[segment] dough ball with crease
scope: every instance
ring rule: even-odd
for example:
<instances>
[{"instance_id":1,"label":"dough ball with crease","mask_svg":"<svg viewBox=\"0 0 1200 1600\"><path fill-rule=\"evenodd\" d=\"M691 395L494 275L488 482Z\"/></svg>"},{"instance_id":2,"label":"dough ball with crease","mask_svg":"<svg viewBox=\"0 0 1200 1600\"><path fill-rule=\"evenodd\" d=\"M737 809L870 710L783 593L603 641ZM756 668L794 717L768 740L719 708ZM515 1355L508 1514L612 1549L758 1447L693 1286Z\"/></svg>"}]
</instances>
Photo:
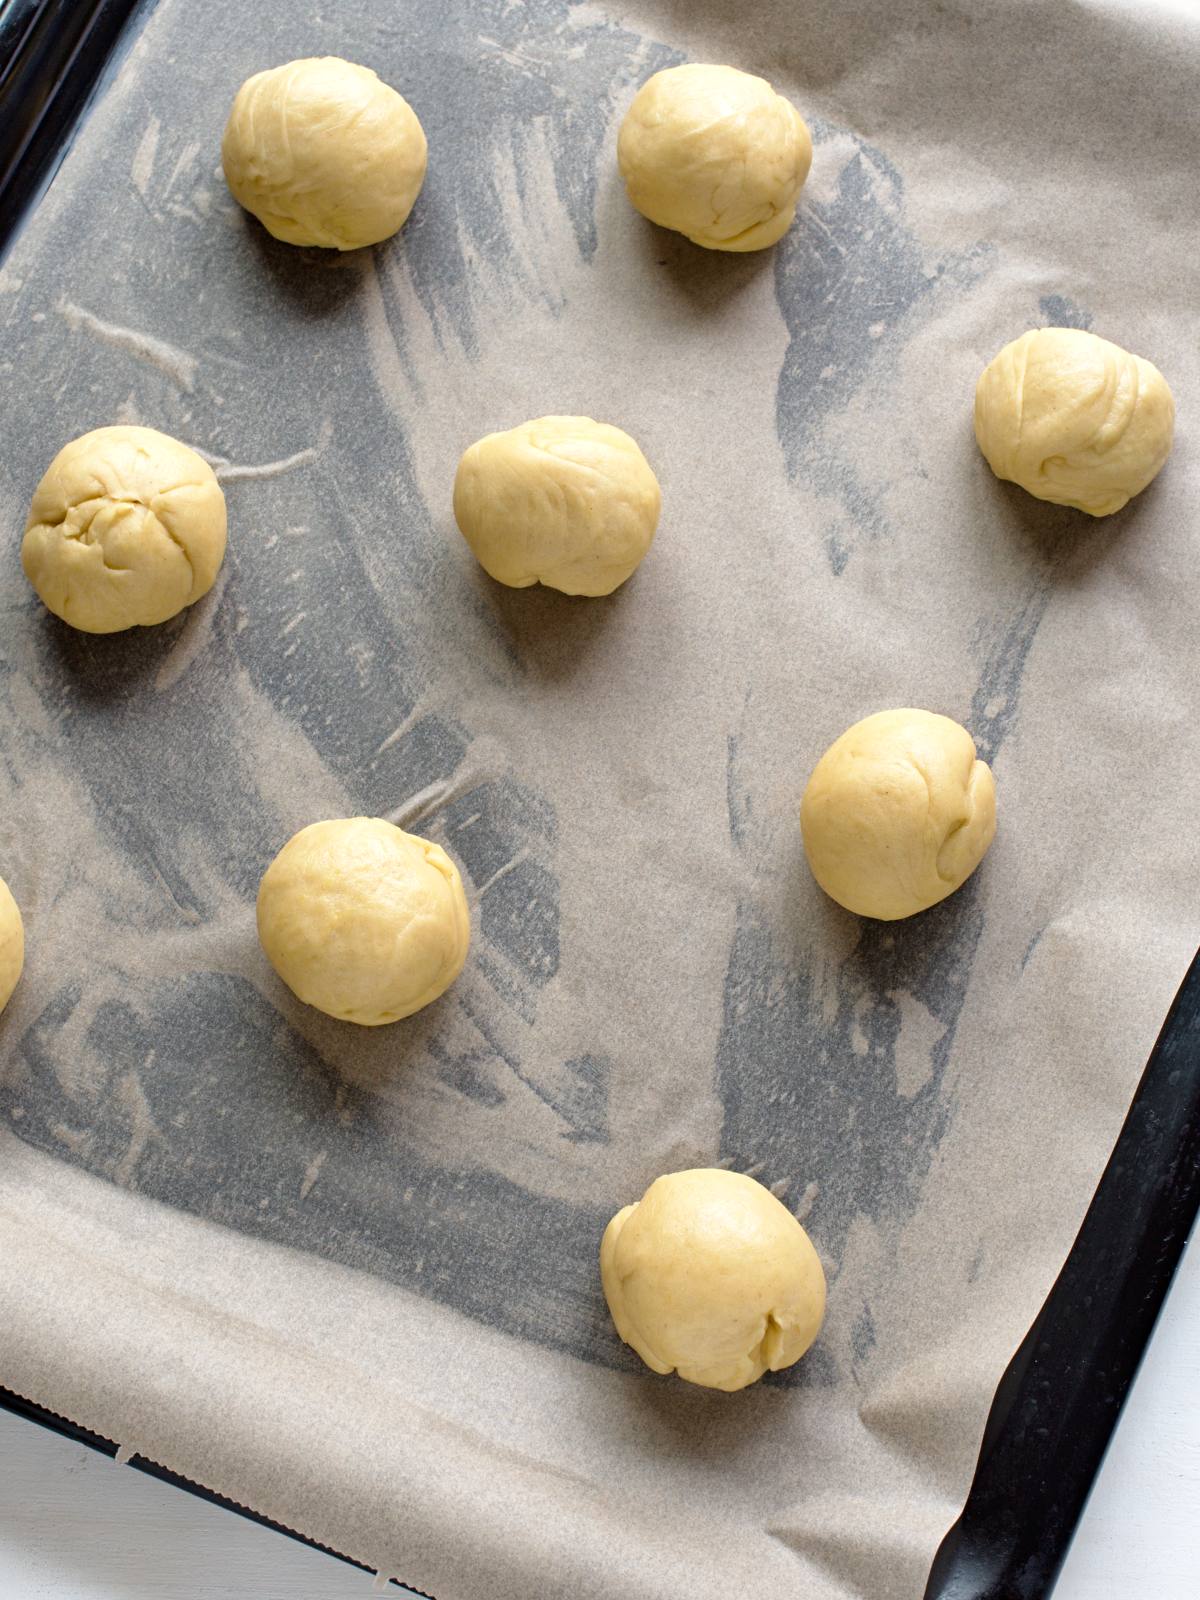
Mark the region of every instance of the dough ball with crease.
<instances>
[{"instance_id":1,"label":"dough ball with crease","mask_svg":"<svg viewBox=\"0 0 1200 1600\"><path fill-rule=\"evenodd\" d=\"M538 582L572 595L602 596L611 592L630 576L651 546L662 500L657 479L635 441L621 429L580 416L547 416L481 439L464 453L457 469L453 500L456 522L479 562L494 579L513 587L526 587Z\"/></svg>"},{"instance_id":2,"label":"dough ball with crease","mask_svg":"<svg viewBox=\"0 0 1200 1600\"><path fill-rule=\"evenodd\" d=\"M300 1000L336 1018L369 1026L383 1025L408 1016L440 997L463 969L470 937L469 913L459 871L439 844L406 832L385 820L360 817L316 822L300 830L285 845L263 875L257 899L257 923L262 946L277 973Z\"/></svg>"},{"instance_id":3,"label":"dough ball with crease","mask_svg":"<svg viewBox=\"0 0 1200 1600\"><path fill-rule=\"evenodd\" d=\"M802 799L801 822L804 847L811 870L823 890L852 913L893 921L923 911L953 893L976 869L993 840L996 824L994 783L989 767L979 759L969 731L947 717L919 709L906 708L875 713L852 726L827 749L810 777Z\"/></svg>"},{"instance_id":4,"label":"dough ball with crease","mask_svg":"<svg viewBox=\"0 0 1200 1600\"><path fill-rule=\"evenodd\" d=\"M607 1226L601 1246L601 1283L619 1336L657 1373L671 1373L700 1386L733 1392L798 1361L815 1341L825 1313L826 1283L819 1257L801 1224L768 1189L750 1177L722 1169L691 1169L661 1176L652 1183L640 1201L619 1211Z\"/></svg>"},{"instance_id":5,"label":"dough ball with crease","mask_svg":"<svg viewBox=\"0 0 1200 1600\"><path fill-rule=\"evenodd\" d=\"M789 228L812 161L812 143L807 126L794 106L761 78L725 65L687 64L656 72L639 90L622 123L618 143L618 164L632 205L652 222L684 234L693 242L708 249L738 252L755 251L775 244Z\"/></svg>"},{"instance_id":6,"label":"dough ball with crease","mask_svg":"<svg viewBox=\"0 0 1200 1600\"><path fill-rule=\"evenodd\" d=\"M23 923L19 909L5 881L0 877L0 1013L4 1010L20 978L24 963L24 940Z\"/></svg>"},{"instance_id":7,"label":"dough ball with crease","mask_svg":"<svg viewBox=\"0 0 1200 1600\"><path fill-rule=\"evenodd\" d=\"M71 441L55 456L34 494L21 552L23 570L44 604L58 617L81 631L100 634L162 623L202 597L213 585L226 551L226 501L212 469L194 450L167 435L148 427L117 425L96 429Z\"/></svg>"},{"instance_id":8,"label":"dough ball with crease","mask_svg":"<svg viewBox=\"0 0 1200 1600\"><path fill-rule=\"evenodd\" d=\"M1152 481L1167 460L1173 441L1174 399L1165 378L1153 364L1086 330L1046 327L1026 333L1002 349L977 380L974 415L976 440L995 475L1014 482L1039 499L1079 509L1096 518L1115 513Z\"/></svg>"},{"instance_id":9,"label":"dough ball with crease","mask_svg":"<svg viewBox=\"0 0 1200 1600\"><path fill-rule=\"evenodd\" d=\"M368 68L334 57L304 58L253 75L238 91L225 129L221 154L226 179L235 199L275 237L290 244L352 250L379 242L398 232L410 214L426 173L427 145L421 124L406 100Z\"/></svg>"}]
</instances>

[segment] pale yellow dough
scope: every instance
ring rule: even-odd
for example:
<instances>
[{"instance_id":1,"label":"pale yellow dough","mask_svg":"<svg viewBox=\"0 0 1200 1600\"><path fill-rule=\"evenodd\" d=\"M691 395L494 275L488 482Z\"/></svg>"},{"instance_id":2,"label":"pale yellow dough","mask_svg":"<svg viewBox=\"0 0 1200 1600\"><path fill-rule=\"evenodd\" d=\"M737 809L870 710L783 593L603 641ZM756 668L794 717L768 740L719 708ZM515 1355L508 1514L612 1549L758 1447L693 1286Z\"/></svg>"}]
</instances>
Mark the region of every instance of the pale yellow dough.
<instances>
[{"instance_id":1,"label":"pale yellow dough","mask_svg":"<svg viewBox=\"0 0 1200 1600\"><path fill-rule=\"evenodd\" d=\"M600 1251L602 1286L619 1336L657 1373L671 1373L700 1386L736 1391L799 1360L815 1340L824 1317L826 1286L821 1262L803 1227L770 1191L750 1177L721 1169L692 1169L658 1177L640 1201L617 1212L606 1229Z\"/></svg>"},{"instance_id":2,"label":"pale yellow dough","mask_svg":"<svg viewBox=\"0 0 1200 1600\"><path fill-rule=\"evenodd\" d=\"M242 85L233 103L222 142L222 164L234 199L259 219L274 237L291 244L350 250L373 244L394 235L407 219L424 181L428 149L421 124L406 100L369 69L334 57L300 59L254 75Z\"/></svg>"},{"instance_id":3,"label":"pale yellow dough","mask_svg":"<svg viewBox=\"0 0 1200 1600\"><path fill-rule=\"evenodd\" d=\"M978 758L969 732L945 715L907 708L876 713L851 726L821 757L806 786L801 805L802 835L808 862L821 888L848 911L883 920L895 920L916 914L955 892L977 867L994 838L996 823L994 782L989 767Z\"/></svg>"},{"instance_id":4,"label":"pale yellow dough","mask_svg":"<svg viewBox=\"0 0 1200 1600\"><path fill-rule=\"evenodd\" d=\"M301 1001L339 1019L373 1027L400 1020L436 1000L463 970L470 937L469 912L458 869L438 844L403 831L384 819L358 818L316 822L295 833L266 870L258 892L257 917L260 941L275 970Z\"/></svg>"},{"instance_id":5,"label":"pale yellow dough","mask_svg":"<svg viewBox=\"0 0 1200 1600\"><path fill-rule=\"evenodd\" d=\"M1076 508L1096 517L1115 513L1150 483L1166 462L1173 440L1174 401L1166 380L1153 364L1088 331L1060 328L1031 330L1003 348L984 370L977 384L974 415L977 443L995 474L1019 485L1039 499Z\"/></svg>"},{"instance_id":6,"label":"pale yellow dough","mask_svg":"<svg viewBox=\"0 0 1200 1600\"><path fill-rule=\"evenodd\" d=\"M0 1013L4 1010L22 973L24 961L24 938L22 918L18 907L5 881L0 877Z\"/></svg>"},{"instance_id":7,"label":"pale yellow dough","mask_svg":"<svg viewBox=\"0 0 1200 1600\"><path fill-rule=\"evenodd\" d=\"M578 416L547 416L481 439L464 452L456 473L453 502L457 524L478 560L492 577L509 586L525 587L538 582L572 595L600 596L610 593L630 576L650 548L662 501L658 481L635 441L619 428Z\"/></svg>"},{"instance_id":8,"label":"pale yellow dough","mask_svg":"<svg viewBox=\"0 0 1200 1600\"><path fill-rule=\"evenodd\" d=\"M657 72L641 87L624 119L618 139L618 164L632 205L651 221L679 232L704 248L737 252L752 251L774 245L790 227L812 159L812 144L807 126L794 106L763 79L723 65L688 64Z\"/></svg>"},{"instance_id":9,"label":"pale yellow dough","mask_svg":"<svg viewBox=\"0 0 1200 1600\"><path fill-rule=\"evenodd\" d=\"M108 633L164 622L203 596L213 585L226 550L226 508L223 493L209 464L187 446L152 428L117 425L97 429L73 440L56 455L34 493L21 553L24 571L44 604L58 617L83 632Z\"/></svg>"}]
</instances>

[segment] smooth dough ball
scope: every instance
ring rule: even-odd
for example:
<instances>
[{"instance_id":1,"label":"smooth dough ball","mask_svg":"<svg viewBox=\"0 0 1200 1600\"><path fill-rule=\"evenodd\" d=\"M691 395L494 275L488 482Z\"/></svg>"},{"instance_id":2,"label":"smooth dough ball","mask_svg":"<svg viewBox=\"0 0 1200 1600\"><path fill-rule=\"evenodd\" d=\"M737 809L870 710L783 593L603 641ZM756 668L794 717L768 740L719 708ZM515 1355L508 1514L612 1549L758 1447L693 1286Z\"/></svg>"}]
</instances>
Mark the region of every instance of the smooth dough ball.
<instances>
[{"instance_id":1,"label":"smooth dough ball","mask_svg":"<svg viewBox=\"0 0 1200 1600\"><path fill-rule=\"evenodd\" d=\"M0 877L0 1013L4 1010L22 973L24 961L24 937L22 920L19 909L5 881Z\"/></svg>"},{"instance_id":2,"label":"smooth dough ball","mask_svg":"<svg viewBox=\"0 0 1200 1600\"><path fill-rule=\"evenodd\" d=\"M610 593L629 577L650 548L660 512L661 496L657 479L635 441L619 428L578 416L547 416L481 439L464 453L457 468L453 502L457 524L483 568L496 580L519 589L539 582L572 595L600 596Z\"/></svg>"},{"instance_id":3,"label":"smooth dough ball","mask_svg":"<svg viewBox=\"0 0 1200 1600\"><path fill-rule=\"evenodd\" d=\"M1097 517L1115 513L1150 483L1165 463L1173 444L1174 402L1168 383L1153 364L1087 331L1065 328L1031 330L1003 348L984 370L977 384L974 417L976 441L996 476L1013 481L1039 499L1076 508Z\"/></svg>"},{"instance_id":4,"label":"smooth dough ball","mask_svg":"<svg viewBox=\"0 0 1200 1600\"><path fill-rule=\"evenodd\" d=\"M360 818L316 822L302 829L283 847L263 876L257 899L257 923L262 946L277 973L300 1000L336 1018L369 1026L395 1022L430 1004L450 986L464 966L470 935L469 911L458 870L440 846L383 820Z\"/></svg>"},{"instance_id":5,"label":"smooth dough ball","mask_svg":"<svg viewBox=\"0 0 1200 1600\"><path fill-rule=\"evenodd\" d=\"M853 725L826 750L810 777L802 799L801 822L804 847L811 870L822 889L850 912L883 920L895 920L919 913L955 892L978 866L994 838L996 823L994 781L989 767L978 759L970 733L950 718L922 710L906 708L876 713Z\"/></svg>"},{"instance_id":6,"label":"smooth dough ball","mask_svg":"<svg viewBox=\"0 0 1200 1600\"><path fill-rule=\"evenodd\" d=\"M406 100L367 68L333 57L301 59L254 75L243 84L235 98L222 141L222 164L233 197L257 218L274 237L290 244L350 250L377 243L396 233L405 222L423 184L428 147L420 122Z\"/></svg>"},{"instance_id":7,"label":"smooth dough ball","mask_svg":"<svg viewBox=\"0 0 1200 1600\"><path fill-rule=\"evenodd\" d=\"M96 429L73 440L56 455L34 493L21 553L24 571L44 604L63 621L86 633L107 633L164 622L206 594L215 580L226 550L226 504L212 467L189 447L152 428L117 425Z\"/></svg>"},{"instance_id":8,"label":"smooth dough ball","mask_svg":"<svg viewBox=\"0 0 1200 1600\"><path fill-rule=\"evenodd\" d=\"M727 66L690 64L659 71L642 86L625 116L618 139L618 163L632 205L652 222L681 233L704 248L738 252L752 251L774 245L790 227L812 159L812 143L807 126L794 106L762 79Z\"/></svg>"},{"instance_id":9,"label":"smooth dough ball","mask_svg":"<svg viewBox=\"0 0 1200 1600\"><path fill-rule=\"evenodd\" d=\"M601 1246L601 1283L619 1336L657 1373L673 1372L691 1383L728 1391L743 1389L769 1370L778 1371L797 1362L815 1341L825 1313L826 1283L820 1260L803 1227L770 1191L750 1177L721 1169L692 1169L658 1177L640 1201L619 1211L607 1226Z\"/></svg>"}]
</instances>

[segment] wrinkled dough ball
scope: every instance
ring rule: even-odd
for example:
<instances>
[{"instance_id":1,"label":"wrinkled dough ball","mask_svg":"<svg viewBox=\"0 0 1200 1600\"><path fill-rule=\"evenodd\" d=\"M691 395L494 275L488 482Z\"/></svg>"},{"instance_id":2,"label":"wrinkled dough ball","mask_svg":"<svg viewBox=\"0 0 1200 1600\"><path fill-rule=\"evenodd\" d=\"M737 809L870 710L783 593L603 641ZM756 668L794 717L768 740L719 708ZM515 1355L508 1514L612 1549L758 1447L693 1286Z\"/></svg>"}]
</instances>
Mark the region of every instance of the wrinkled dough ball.
<instances>
[{"instance_id":1,"label":"wrinkled dough ball","mask_svg":"<svg viewBox=\"0 0 1200 1600\"><path fill-rule=\"evenodd\" d=\"M280 851L262 878L257 901L258 932L264 950L277 973L300 1000L340 1020L376 1027L408 1016L439 998L463 969L470 937L469 911L458 870L440 846L383 820L359 818L317 822L301 829Z\"/></svg>"},{"instance_id":2,"label":"wrinkled dough ball","mask_svg":"<svg viewBox=\"0 0 1200 1600\"><path fill-rule=\"evenodd\" d=\"M630 576L650 548L662 503L657 479L635 441L620 429L585 417L547 416L481 439L464 453L457 469L453 502L457 524L478 560L493 578L512 587L525 587L539 582L571 595L608 595Z\"/></svg>"},{"instance_id":3,"label":"wrinkled dough ball","mask_svg":"<svg viewBox=\"0 0 1200 1600\"><path fill-rule=\"evenodd\" d=\"M969 732L948 717L916 709L899 709L871 715L850 728L825 751L809 779L800 807L803 844L811 870L822 889L848 911L878 919L895 920L916 914L955 892L977 867L994 838L996 823L994 782L989 767L978 758Z\"/></svg>"},{"instance_id":4,"label":"wrinkled dough ball","mask_svg":"<svg viewBox=\"0 0 1200 1600\"><path fill-rule=\"evenodd\" d=\"M0 877L0 1013L4 1010L22 973L24 961L24 937L22 920L19 909L5 881Z\"/></svg>"},{"instance_id":5,"label":"wrinkled dough ball","mask_svg":"<svg viewBox=\"0 0 1200 1600\"><path fill-rule=\"evenodd\" d=\"M692 1384L735 1391L798 1361L814 1342L825 1314L826 1284L821 1262L803 1227L770 1191L750 1177L721 1169L693 1169L658 1177L640 1201L619 1211L608 1224L601 1246L601 1283L618 1333L656 1373L675 1373Z\"/></svg>"},{"instance_id":6,"label":"wrinkled dough ball","mask_svg":"<svg viewBox=\"0 0 1200 1600\"><path fill-rule=\"evenodd\" d=\"M243 84L235 98L222 141L222 165L234 199L255 216L274 237L291 244L350 250L377 243L397 233L408 217L426 176L427 144L421 124L406 100L369 69L334 57L300 59L254 75Z\"/></svg>"},{"instance_id":7,"label":"wrinkled dough ball","mask_svg":"<svg viewBox=\"0 0 1200 1600\"><path fill-rule=\"evenodd\" d=\"M1061 328L1031 330L1003 348L982 373L976 389L974 417L976 440L995 475L1013 481L1039 499L1076 508L1098 518L1115 512L1149 484L1166 462L1173 440L1174 404L1169 385L1154 365L1087 331Z\"/></svg>"},{"instance_id":8,"label":"wrinkled dough ball","mask_svg":"<svg viewBox=\"0 0 1200 1600\"><path fill-rule=\"evenodd\" d=\"M618 164L632 205L652 222L681 233L704 248L738 252L752 251L774 245L790 227L813 156L809 131L796 108L762 79L727 66L690 64L659 71L642 86L625 116L618 139Z\"/></svg>"},{"instance_id":9,"label":"wrinkled dough ball","mask_svg":"<svg viewBox=\"0 0 1200 1600\"><path fill-rule=\"evenodd\" d=\"M83 632L108 633L164 622L206 594L217 577L226 549L226 504L211 466L185 444L151 428L118 425L87 432L64 447L55 457L35 491L22 548L22 568L44 604L59 618Z\"/></svg>"}]
</instances>

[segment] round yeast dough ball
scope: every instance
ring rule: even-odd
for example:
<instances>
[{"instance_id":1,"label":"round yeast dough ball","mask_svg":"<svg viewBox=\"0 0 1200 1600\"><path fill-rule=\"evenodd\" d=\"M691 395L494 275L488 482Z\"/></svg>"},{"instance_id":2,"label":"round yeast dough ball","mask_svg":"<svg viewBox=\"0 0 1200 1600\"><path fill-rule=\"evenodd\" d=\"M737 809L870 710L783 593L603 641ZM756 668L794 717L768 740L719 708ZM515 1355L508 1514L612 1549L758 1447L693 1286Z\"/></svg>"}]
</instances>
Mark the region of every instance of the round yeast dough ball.
<instances>
[{"instance_id":1,"label":"round yeast dough ball","mask_svg":"<svg viewBox=\"0 0 1200 1600\"><path fill-rule=\"evenodd\" d=\"M274 237L291 244L350 250L374 244L395 234L407 219L424 180L428 148L422 126L406 100L368 69L334 57L300 59L250 77L236 95L222 141L222 164L231 193Z\"/></svg>"},{"instance_id":2,"label":"round yeast dough ball","mask_svg":"<svg viewBox=\"0 0 1200 1600\"><path fill-rule=\"evenodd\" d=\"M920 912L952 894L974 872L993 840L996 825L994 781L989 767L978 758L969 732L948 717L917 709L899 709L873 714L852 726L828 748L812 773L801 801L801 823L805 852L816 881L830 897L855 914L893 921Z\"/></svg>"},{"instance_id":3,"label":"round yeast dough ball","mask_svg":"<svg viewBox=\"0 0 1200 1600\"><path fill-rule=\"evenodd\" d=\"M73 440L56 455L34 493L21 553L23 569L44 604L59 618L83 632L105 633L164 622L209 592L225 555L227 518L224 496L211 467L189 447L152 428L118 425L96 429Z\"/></svg>"},{"instance_id":4,"label":"round yeast dough ball","mask_svg":"<svg viewBox=\"0 0 1200 1600\"><path fill-rule=\"evenodd\" d=\"M519 589L540 582L570 595L608 595L630 576L651 546L662 500L657 479L635 441L619 428L577 416L547 416L481 439L464 453L457 469L453 500L456 522L482 567L496 580Z\"/></svg>"},{"instance_id":5,"label":"round yeast dough ball","mask_svg":"<svg viewBox=\"0 0 1200 1600\"><path fill-rule=\"evenodd\" d=\"M339 1019L375 1027L407 1017L438 998L458 976L465 961L470 935L469 913L458 869L438 844L407 833L385 820L361 818L317 822L302 829L283 847L263 876L257 899L257 923L262 946L277 973L301 1001Z\"/></svg>"},{"instance_id":6,"label":"round yeast dough ball","mask_svg":"<svg viewBox=\"0 0 1200 1600\"><path fill-rule=\"evenodd\" d=\"M1173 442L1174 400L1165 379L1154 365L1087 331L1062 327L1032 330L1004 347L984 370L977 384L974 415L975 433L980 449L997 477L1013 481L1039 499L1076 508L1097 517L1115 513L1150 483L1165 463Z\"/></svg>"},{"instance_id":7,"label":"round yeast dough ball","mask_svg":"<svg viewBox=\"0 0 1200 1600\"><path fill-rule=\"evenodd\" d=\"M608 1224L601 1246L602 1286L619 1336L657 1373L671 1373L702 1386L733 1392L798 1361L815 1340L825 1314L826 1284L821 1262L803 1227L770 1191L750 1177L722 1169L692 1169L658 1177L638 1202L619 1211Z\"/></svg>"},{"instance_id":8,"label":"round yeast dough ball","mask_svg":"<svg viewBox=\"0 0 1200 1600\"><path fill-rule=\"evenodd\" d=\"M690 64L659 71L642 86L624 118L618 139L618 163L632 205L652 222L679 232L704 248L738 252L752 251L774 245L790 227L813 156L808 128L796 108L762 79L727 66Z\"/></svg>"},{"instance_id":9,"label":"round yeast dough ball","mask_svg":"<svg viewBox=\"0 0 1200 1600\"><path fill-rule=\"evenodd\" d=\"M19 909L6 883L0 877L0 1013L5 1008L22 973L24 961L24 943L23 924Z\"/></svg>"}]
</instances>

